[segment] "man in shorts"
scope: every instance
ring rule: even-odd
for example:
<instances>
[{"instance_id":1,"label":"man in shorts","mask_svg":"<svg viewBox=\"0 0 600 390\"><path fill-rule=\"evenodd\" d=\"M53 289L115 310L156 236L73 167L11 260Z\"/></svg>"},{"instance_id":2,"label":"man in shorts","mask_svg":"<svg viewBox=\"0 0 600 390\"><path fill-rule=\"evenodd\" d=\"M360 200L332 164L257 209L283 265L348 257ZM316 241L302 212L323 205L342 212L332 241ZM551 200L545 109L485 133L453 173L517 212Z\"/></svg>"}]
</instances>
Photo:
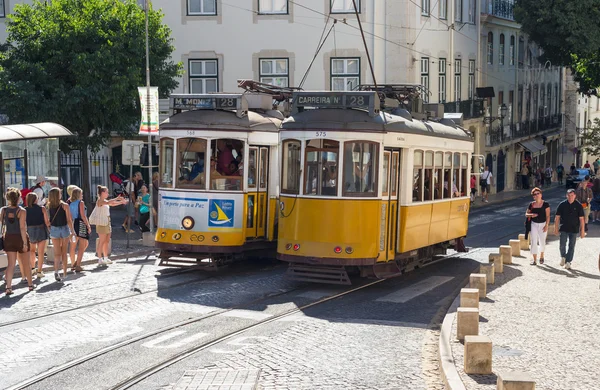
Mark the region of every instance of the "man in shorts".
<instances>
[{"instance_id":1,"label":"man in shorts","mask_svg":"<svg viewBox=\"0 0 600 390\"><path fill-rule=\"evenodd\" d=\"M486 203L488 203L488 195L490 191L491 182L492 174L489 170L489 166L486 166L484 172L482 173L480 177L480 181L482 193L482 201Z\"/></svg>"}]
</instances>

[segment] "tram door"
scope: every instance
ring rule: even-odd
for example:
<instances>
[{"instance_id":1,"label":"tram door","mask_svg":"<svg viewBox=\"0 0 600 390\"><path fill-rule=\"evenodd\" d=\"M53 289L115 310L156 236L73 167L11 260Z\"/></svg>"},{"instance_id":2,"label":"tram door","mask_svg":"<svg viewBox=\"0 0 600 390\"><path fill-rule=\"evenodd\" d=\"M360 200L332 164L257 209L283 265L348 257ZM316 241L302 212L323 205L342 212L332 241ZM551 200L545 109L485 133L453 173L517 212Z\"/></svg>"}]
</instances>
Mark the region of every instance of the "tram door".
<instances>
[{"instance_id":1,"label":"tram door","mask_svg":"<svg viewBox=\"0 0 600 390\"><path fill-rule=\"evenodd\" d=\"M382 194L387 199L388 205L386 248L387 253L386 257L387 261L395 259L396 251L398 216L398 193L400 152L397 150L386 150L384 152L384 179L388 183L384 182Z\"/></svg>"},{"instance_id":2,"label":"tram door","mask_svg":"<svg viewBox=\"0 0 600 390\"><path fill-rule=\"evenodd\" d=\"M248 169L246 228L246 238L252 239L255 238L264 238L266 234L266 230L268 203L268 195L267 191L269 166L268 162L269 156L269 147L250 146L249 150Z\"/></svg>"}]
</instances>

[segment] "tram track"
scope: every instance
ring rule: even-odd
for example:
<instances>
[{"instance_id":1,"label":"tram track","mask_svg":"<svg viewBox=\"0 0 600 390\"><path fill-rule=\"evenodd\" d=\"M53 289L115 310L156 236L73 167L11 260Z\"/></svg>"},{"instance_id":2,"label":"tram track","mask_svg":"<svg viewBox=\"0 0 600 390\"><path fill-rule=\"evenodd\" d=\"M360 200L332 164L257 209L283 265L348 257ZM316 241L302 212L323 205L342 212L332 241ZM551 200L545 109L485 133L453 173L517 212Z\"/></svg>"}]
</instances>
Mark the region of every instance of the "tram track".
<instances>
[{"instance_id":1,"label":"tram track","mask_svg":"<svg viewBox=\"0 0 600 390\"><path fill-rule=\"evenodd\" d=\"M4 322L0 322L0 329L10 326L21 324L59 315L93 307L99 306L116 302L123 301L128 299L142 296L160 291L166 291L184 286L203 282L221 276L225 276L222 274L215 274L196 280L183 281L167 287L157 288L142 292L138 292L120 297L105 300L49 313L43 314L36 316L17 320ZM170 272L166 275L162 276L162 279L178 276L199 271L195 268L188 269ZM234 276L249 270L246 268L227 275L228 276ZM120 283L113 283L112 285L124 284L128 282L122 282ZM106 286L98 287L101 288L106 288ZM90 289L85 290L89 291Z\"/></svg>"}]
</instances>

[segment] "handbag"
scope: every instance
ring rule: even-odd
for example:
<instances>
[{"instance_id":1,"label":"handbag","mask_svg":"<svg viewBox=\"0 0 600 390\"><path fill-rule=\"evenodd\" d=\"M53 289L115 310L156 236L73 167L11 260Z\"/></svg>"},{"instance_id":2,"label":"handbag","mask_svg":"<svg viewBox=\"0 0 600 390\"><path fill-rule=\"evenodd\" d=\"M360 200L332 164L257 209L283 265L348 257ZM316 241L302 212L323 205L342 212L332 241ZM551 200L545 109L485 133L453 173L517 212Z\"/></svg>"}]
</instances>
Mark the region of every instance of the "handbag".
<instances>
[{"instance_id":1,"label":"handbag","mask_svg":"<svg viewBox=\"0 0 600 390\"><path fill-rule=\"evenodd\" d=\"M0 209L1 211L1 217L0 215L1 220L0 222L2 225L2 227L0 231L0 251L4 250L4 233L5 229L4 218L4 207Z\"/></svg>"},{"instance_id":2,"label":"handbag","mask_svg":"<svg viewBox=\"0 0 600 390\"><path fill-rule=\"evenodd\" d=\"M108 215L107 214L107 210L102 206L96 206L93 210L88 219L90 224L92 225L103 226L107 226L109 223Z\"/></svg>"}]
</instances>

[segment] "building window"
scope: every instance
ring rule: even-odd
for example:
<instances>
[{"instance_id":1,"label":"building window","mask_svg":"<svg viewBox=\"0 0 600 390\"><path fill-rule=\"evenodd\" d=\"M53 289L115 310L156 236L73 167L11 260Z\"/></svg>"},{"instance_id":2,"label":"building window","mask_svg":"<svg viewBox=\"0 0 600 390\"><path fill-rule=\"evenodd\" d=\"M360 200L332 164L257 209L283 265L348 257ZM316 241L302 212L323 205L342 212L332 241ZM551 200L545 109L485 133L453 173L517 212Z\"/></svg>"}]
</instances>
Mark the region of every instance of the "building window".
<instances>
[{"instance_id":1,"label":"building window","mask_svg":"<svg viewBox=\"0 0 600 390\"><path fill-rule=\"evenodd\" d=\"M189 60L189 77L190 93L203 94L205 93L218 92L218 62L215 58L210 60Z\"/></svg>"},{"instance_id":2,"label":"building window","mask_svg":"<svg viewBox=\"0 0 600 390\"><path fill-rule=\"evenodd\" d=\"M487 44L487 63L489 64L493 64L493 33L491 32L488 33Z\"/></svg>"},{"instance_id":3,"label":"building window","mask_svg":"<svg viewBox=\"0 0 600 390\"><path fill-rule=\"evenodd\" d=\"M286 58L278 58L276 59L260 59L260 82L278 86L281 87L289 87L289 60Z\"/></svg>"},{"instance_id":4,"label":"building window","mask_svg":"<svg viewBox=\"0 0 600 390\"><path fill-rule=\"evenodd\" d=\"M546 107L547 107L546 111L546 115L551 115L552 105L552 88L550 84L548 84L547 89L547 94Z\"/></svg>"},{"instance_id":5,"label":"building window","mask_svg":"<svg viewBox=\"0 0 600 390\"><path fill-rule=\"evenodd\" d=\"M0 0L0 18L4 18L6 16L5 9L5 2L4 0Z\"/></svg>"},{"instance_id":6,"label":"building window","mask_svg":"<svg viewBox=\"0 0 600 390\"><path fill-rule=\"evenodd\" d=\"M554 110L555 114L559 114L559 108L558 89L558 84L555 84L554 89Z\"/></svg>"},{"instance_id":7,"label":"building window","mask_svg":"<svg viewBox=\"0 0 600 390\"><path fill-rule=\"evenodd\" d=\"M540 117L544 117L547 116L546 112L546 89L544 84L541 84L540 91L540 96L539 115Z\"/></svg>"},{"instance_id":8,"label":"building window","mask_svg":"<svg viewBox=\"0 0 600 390\"><path fill-rule=\"evenodd\" d=\"M476 3L477 5L477 1L475 0L468 0L470 1L469 5L468 14L468 19L469 23L475 24L476 22L477 8Z\"/></svg>"},{"instance_id":9,"label":"building window","mask_svg":"<svg viewBox=\"0 0 600 390\"><path fill-rule=\"evenodd\" d=\"M355 9L354 7L353 0L331 0L331 13L355 13ZM360 0L355 0L358 12L359 14L361 11L360 4Z\"/></svg>"},{"instance_id":10,"label":"building window","mask_svg":"<svg viewBox=\"0 0 600 390\"><path fill-rule=\"evenodd\" d=\"M428 0L421 0L421 14L425 16L429 16L430 12L430 1Z\"/></svg>"},{"instance_id":11,"label":"building window","mask_svg":"<svg viewBox=\"0 0 600 390\"><path fill-rule=\"evenodd\" d=\"M447 1L449 0L439 0L439 18L442 19L446 20L447 18Z\"/></svg>"},{"instance_id":12,"label":"building window","mask_svg":"<svg viewBox=\"0 0 600 390\"><path fill-rule=\"evenodd\" d=\"M471 100L474 98L475 86L475 60L469 60L469 67L468 88L468 99Z\"/></svg>"},{"instance_id":13,"label":"building window","mask_svg":"<svg viewBox=\"0 0 600 390\"><path fill-rule=\"evenodd\" d=\"M350 91L360 84L360 58L331 58L331 90L336 91Z\"/></svg>"},{"instance_id":14,"label":"building window","mask_svg":"<svg viewBox=\"0 0 600 390\"><path fill-rule=\"evenodd\" d=\"M420 77L421 85L424 87L421 93L421 98L423 102L428 103L429 91L429 58L422 56L420 64L420 69L421 79Z\"/></svg>"},{"instance_id":15,"label":"building window","mask_svg":"<svg viewBox=\"0 0 600 390\"><path fill-rule=\"evenodd\" d=\"M509 99L508 110L509 108L508 115L510 123L513 123L513 111L514 95L514 91L512 90L510 91L509 92Z\"/></svg>"},{"instance_id":16,"label":"building window","mask_svg":"<svg viewBox=\"0 0 600 390\"><path fill-rule=\"evenodd\" d=\"M216 15L216 0L187 0L188 11L188 15Z\"/></svg>"},{"instance_id":17,"label":"building window","mask_svg":"<svg viewBox=\"0 0 600 390\"><path fill-rule=\"evenodd\" d=\"M460 22L462 22L463 18L463 0L455 0L455 21Z\"/></svg>"},{"instance_id":18,"label":"building window","mask_svg":"<svg viewBox=\"0 0 600 390\"><path fill-rule=\"evenodd\" d=\"M525 55L525 50L524 39L523 37L519 37L518 57L518 67L521 68L524 66L525 62L524 63Z\"/></svg>"},{"instance_id":19,"label":"building window","mask_svg":"<svg viewBox=\"0 0 600 390\"><path fill-rule=\"evenodd\" d=\"M258 14L288 14L288 0L259 0L258 9Z\"/></svg>"},{"instance_id":20,"label":"building window","mask_svg":"<svg viewBox=\"0 0 600 390\"><path fill-rule=\"evenodd\" d=\"M509 54L509 64L510 66L514 66L515 54L515 37L511 35L510 39Z\"/></svg>"},{"instance_id":21,"label":"building window","mask_svg":"<svg viewBox=\"0 0 600 390\"><path fill-rule=\"evenodd\" d=\"M461 101L461 67L462 67L460 59L456 59L454 63L454 69L455 89L454 100L457 101Z\"/></svg>"},{"instance_id":22,"label":"building window","mask_svg":"<svg viewBox=\"0 0 600 390\"><path fill-rule=\"evenodd\" d=\"M439 103L445 103L446 101L446 59L444 58L440 58L439 61L439 74L438 78L439 90L438 95Z\"/></svg>"},{"instance_id":23,"label":"building window","mask_svg":"<svg viewBox=\"0 0 600 390\"><path fill-rule=\"evenodd\" d=\"M505 47L505 38L504 34L500 34L499 49L499 56L498 61L499 59L499 65L504 65L505 53L504 51Z\"/></svg>"}]
</instances>

